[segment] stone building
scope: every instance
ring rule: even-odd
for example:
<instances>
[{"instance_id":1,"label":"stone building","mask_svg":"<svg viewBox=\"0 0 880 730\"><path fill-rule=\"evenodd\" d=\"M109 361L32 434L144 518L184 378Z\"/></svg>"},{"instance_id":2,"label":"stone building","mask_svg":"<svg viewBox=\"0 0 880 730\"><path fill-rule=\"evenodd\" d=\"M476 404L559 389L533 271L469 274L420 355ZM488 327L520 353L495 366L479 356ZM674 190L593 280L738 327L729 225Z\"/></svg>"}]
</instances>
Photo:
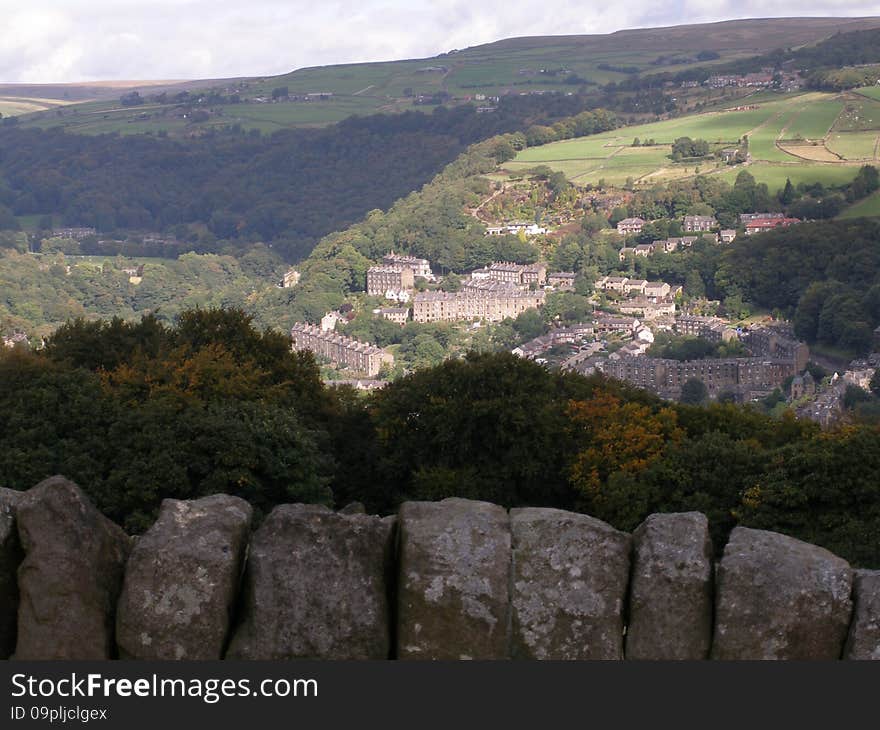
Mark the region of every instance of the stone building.
<instances>
[{"instance_id":1,"label":"stone building","mask_svg":"<svg viewBox=\"0 0 880 730\"><path fill-rule=\"evenodd\" d=\"M633 218L626 218L618 222L617 227L617 232L624 235L633 234L640 234L646 222L645 220L637 217Z\"/></svg>"},{"instance_id":2,"label":"stone building","mask_svg":"<svg viewBox=\"0 0 880 730\"><path fill-rule=\"evenodd\" d=\"M471 280L486 280L504 282L519 286L538 285L545 283L546 277L546 267L542 264L518 264L510 262L494 262L488 266L474 271L471 275Z\"/></svg>"},{"instance_id":3,"label":"stone building","mask_svg":"<svg viewBox=\"0 0 880 730\"><path fill-rule=\"evenodd\" d=\"M694 215L684 216L683 228L685 232L693 233L694 232L708 232L718 226L717 220L712 216Z\"/></svg>"},{"instance_id":4,"label":"stone building","mask_svg":"<svg viewBox=\"0 0 880 730\"><path fill-rule=\"evenodd\" d=\"M725 342L738 337L738 332L720 318L692 315L681 315L675 321L675 330L680 335L703 338L711 342Z\"/></svg>"},{"instance_id":5,"label":"stone building","mask_svg":"<svg viewBox=\"0 0 880 730\"><path fill-rule=\"evenodd\" d=\"M556 272L548 274L547 278L547 283L550 285L560 289L573 289L576 277L575 272Z\"/></svg>"},{"instance_id":6,"label":"stone building","mask_svg":"<svg viewBox=\"0 0 880 730\"><path fill-rule=\"evenodd\" d=\"M405 307L394 307L390 308L381 308L373 311L384 319L394 322L401 325L405 325L409 318L409 308Z\"/></svg>"},{"instance_id":7,"label":"stone building","mask_svg":"<svg viewBox=\"0 0 880 730\"><path fill-rule=\"evenodd\" d=\"M756 356L789 359L794 362L796 372L799 373L804 371L809 360L810 352L807 344L796 339L789 327L759 327L748 330L741 337L742 341L752 354Z\"/></svg>"},{"instance_id":8,"label":"stone building","mask_svg":"<svg viewBox=\"0 0 880 730\"><path fill-rule=\"evenodd\" d=\"M749 358L706 359L687 361L640 356L610 359L600 364L599 369L607 375L653 392L663 397L676 399L680 397L682 385L690 379L700 379L706 386L710 397L717 397L721 392L730 391L738 394L746 401L768 394L796 372L793 361L757 357Z\"/></svg>"},{"instance_id":9,"label":"stone building","mask_svg":"<svg viewBox=\"0 0 880 730\"><path fill-rule=\"evenodd\" d=\"M331 331L324 330L320 327L306 323L296 323L291 330L292 351L310 350L318 357L329 361L334 364L374 377L378 374L383 364L393 365L393 356L374 346Z\"/></svg>"},{"instance_id":10,"label":"stone building","mask_svg":"<svg viewBox=\"0 0 880 730\"><path fill-rule=\"evenodd\" d=\"M484 282L490 286L477 287L475 282L470 286L464 287L458 292L425 292L416 294L413 301L413 318L415 322L464 321L483 320L493 322L498 322L506 318L514 318L526 310L543 306L546 294L543 290L527 291L499 282Z\"/></svg>"},{"instance_id":11,"label":"stone building","mask_svg":"<svg viewBox=\"0 0 880 730\"><path fill-rule=\"evenodd\" d=\"M431 270L430 263L427 259L420 258L413 256L397 254L393 251L383 257L383 265L387 267L398 268L402 269L407 268L411 269L415 278L420 278L428 280L433 280L433 274Z\"/></svg>"},{"instance_id":12,"label":"stone building","mask_svg":"<svg viewBox=\"0 0 880 730\"><path fill-rule=\"evenodd\" d=\"M367 272L367 295L385 297L387 292L395 292L408 291L414 289L414 274L412 268L400 266L375 266L369 268Z\"/></svg>"}]
</instances>

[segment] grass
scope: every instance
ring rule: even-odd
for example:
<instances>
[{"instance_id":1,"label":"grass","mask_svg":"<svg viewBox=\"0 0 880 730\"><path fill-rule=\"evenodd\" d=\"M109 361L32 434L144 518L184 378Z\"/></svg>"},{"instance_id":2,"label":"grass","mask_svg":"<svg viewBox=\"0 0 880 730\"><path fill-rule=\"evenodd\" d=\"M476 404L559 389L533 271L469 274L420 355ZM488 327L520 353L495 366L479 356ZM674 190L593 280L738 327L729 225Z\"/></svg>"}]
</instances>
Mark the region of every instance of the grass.
<instances>
[{"instance_id":1,"label":"grass","mask_svg":"<svg viewBox=\"0 0 880 730\"><path fill-rule=\"evenodd\" d=\"M785 139L823 139L832 126L844 107L844 103L838 99L813 102L809 104L798 113L788 126L785 135Z\"/></svg>"},{"instance_id":2,"label":"grass","mask_svg":"<svg viewBox=\"0 0 880 730\"><path fill-rule=\"evenodd\" d=\"M869 87L858 89L857 93L874 100L880 101L880 86L876 86L874 87Z\"/></svg>"},{"instance_id":3,"label":"grass","mask_svg":"<svg viewBox=\"0 0 880 730\"><path fill-rule=\"evenodd\" d=\"M834 131L859 131L880 129L880 101L874 101L862 96L854 94L847 97L845 107L834 127Z\"/></svg>"},{"instance_id":4,"label":"grass","mask_svg":"<svg viewBox=\"0 0 880 730\"><path fill-rule=\"evenodd\" d=\"M847 219L862 217L880 217L880 192L876 192L871 196L862 200L847 208L838 218Z\"/></svg>"},{"instance_id":5,"label":"grass","mask_svg":"<svg viewBox=\"0 0 880 730\"><path fill-rule=\"evenodd\" d=\"M850 183L860 169L860 165L852 165L813 163L784 164L762 163L756 163L744 168L739 166L733 167L718 176L732 184L741 169L747 169L749 173L753 175L758 183L766 183L772 194L785 186L786 179L790 179L792 184L820 182L824 185L840 185Z\"/></svg>"},{"instance_id":6,"label":"grass","mask_svg":"<svg viewBox=\"0 0 880 730\"><path fill-rule=\"evenodd\" d=\"M874 160L880 136L880 132L843 132L839 133L835 131L831 133L826 143L828 148L842 157L851 160Z\"/></svg>"},{"instance_id":7,"label":"grass","mask_svg":"<svg viewBox=\"0 0 880 730\"><path fill-rule=\"evenodd\" d=\"M277 76L252 78L230 82L203 81L165 87L172 91L238 87L243 97L270 96L273 89L284 86L292 93L333 92L334 98L325 104L272 105L272 112L223 108L225 117L237 117L244 127L268 131L280 128L329 124L350 115L413 108L409 94L433 94L441 90L459 98L476 94L524 93L547 90L564 92L575 91L580 85L565 83L573 74L594 84L623 81L631 76L613 69L627 66L647 73L660 72L674 73L687 68L725 63L782 47L814 43L844 26L852 30L878 26L878 21L794 18L734 21L674 28L649 28L599 36L552 36L511 39L450 52L430 58L306 68ZM109 112L125 89L119 86L97 84L81 88L45 86L45 93L72 99L110 99L100 111L120 115L111 119L82 116L95 106L77 104L61 117L42 114L22 122L39 126L63 126L80 133L152 131L187 133L190 125L181 125L168 113L140 120L138 108ZM736 123L707 117L681 125L680 129L664 128L664 137L653 134L657 141L669 143L675 136L696 135L711 141L730 142L767 120L763 112L743 112ZM721 58L707 63L695 60L699 50L715 50ZM215 117L199 126L210 126L224 123L223 117ZM26 87L29 94L39 94L39 85ZM758 93L759 104L773 105ZM4 93L15 93L14 87L4 86ZM653 136L649 126L640 135ZM440 71L425 71L431 67L446 67Z\"/></svg>"},{"instance_id":8,"label":"grass","mask_svg":"<svg viewBox=\"0 0 880 730\"><path fill-rule=\"evenodd\" d=\"M681 136L705 139L715 147L734 143L747 134L752 162L746 169L774 192L784 186L786 179L791 179L793 184L819 182L828 185L841 185L851 181L859 169L858 161L874 154L872 133L844 133L828 132L844 108L844 100L836 95L818 93L762 95L767 101L756 104L758 108L735 111L730 109L623 128L592 136L526 149L504 167L511 172L522 172L539 165L547 165L580 184L604 182L613 186L627 181L652 183L692 176L697 173L713 175L732 183L743 166L725 167L711 157L702 162L672 163L669 144ZM817 144L779 141L797 135L818 140ZM637 136L641 141L653 139L658 145L633 147L632 142ZM829 133L829 151L820 141Z\"/></svg>"}]
</instances>

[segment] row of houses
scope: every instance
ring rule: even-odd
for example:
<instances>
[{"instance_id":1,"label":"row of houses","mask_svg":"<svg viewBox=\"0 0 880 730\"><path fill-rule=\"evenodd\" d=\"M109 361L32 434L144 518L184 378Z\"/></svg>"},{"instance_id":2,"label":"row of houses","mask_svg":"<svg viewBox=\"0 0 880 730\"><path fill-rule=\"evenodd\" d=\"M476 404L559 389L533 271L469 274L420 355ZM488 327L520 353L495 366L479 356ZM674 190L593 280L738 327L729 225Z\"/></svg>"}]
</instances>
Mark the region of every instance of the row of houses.
<instances>
[{"instance_id":1,"label":"row of houses","mask_svg":"<svg viewBox=\"0 0 880 730\"><path fill-rule=\"evenodd\" d=\"M740 223L744 229L747 236L773 229L777 227L783 227L801 222L799 219L786 217L784 213L745 213L740 215ZM682 226L684 231L688 233L708 233L720 228L715 216L690 215L684 217ZM617 225L617 232L623 235L640 235L648 221L638 217L621 219ZM717 235L715 240L724 243L731 243L736 238L736 229L723 229ZM671 238L667 241L683 240Z\"/></svg>"},{"instance_id":2,"label":"row of houses","mask_svg":"<svg viewBox=\"0 0 880 730\"><path fill-rule=\"evenodd\" d=\"M542 285L546 282L547 274L547 267L542 264L518 264L510 262L493 262L489 266L473 271L470 276L471 281L495 281L509 283L519 286Z\"/></svg>"},{"instance_id":3,"label":"row of houses","mask_svg":"<svg viewBox=\"0 0 880 730\"><path fill-rule=\"evenodd\" d=\"M378 374L383 365L393 365L393 356L377 347L337 333L330 329L306 323L296 323L290 331L292 351L310 350L318 357L329 361L335 365L374 377Z\"/></svg>"},{"instance_id":4,"label":"row of houses","mask_svg":"<svg viewBox=\"0 0 880 730\"><path fill-rule=\"evenodd\" d=\"M611 291L631 295L641 295L653 300L673 298L679 295L684 289L679 285L671 285L663 281L652 282L641 279L632 279L625 277L602 276L594 282L594 289L605 291Z\"/></svg>"},{"instance_id":5,"label":"row of houses","mask_svg":"<svg viewBox=\"0 0 880 730\"><path fill-rule=\"evenodd\" d=\"M481 320L491 322L499 322L507 318L514 318L526 310L543 306L546 295L545 290L528 291L496 281L493 286L468 286L457 292L446 292L438 291L417 293L413 299L413 318L415 322L468 321Z\"/></svg>"},{"instance_id":6,"label":"row of houses","mask_svg":"<svg viewBox=\"0 0 880 730\"><path fill-rule=\"evenodd\" d=\"M736 393L748 400L765 395L798 372L795 363L789 360L756 357L746 358L706 359L686 361L648 357L622 357L615 359L608 358L596 367L610 377L625 381L639 387L656 393L662 397L679 399L684 382L694 379L702 381L713 398L726 391Z\"/></svg>"}]
</instances>

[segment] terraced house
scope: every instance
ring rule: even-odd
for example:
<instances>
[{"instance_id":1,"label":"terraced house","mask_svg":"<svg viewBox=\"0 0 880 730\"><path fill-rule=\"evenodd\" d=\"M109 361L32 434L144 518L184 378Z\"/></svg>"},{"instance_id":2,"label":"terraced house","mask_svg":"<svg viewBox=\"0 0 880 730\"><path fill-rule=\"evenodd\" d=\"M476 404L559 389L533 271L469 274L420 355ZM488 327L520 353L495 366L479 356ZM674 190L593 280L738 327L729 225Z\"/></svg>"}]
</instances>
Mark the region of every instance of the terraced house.
<instances>
[{"instance_id":1,"label":"terraced house","mask_svg":"<svg viewBox=\"0 0 880 730\"><path fill-rule=\"evenodd\" d=\"M327 360L336 365L373 377L377 375L384 364L393 365L393 356L377 347L308 323L296 323L291 330L292 350L297 351L310 350L319 358Z\"/></svg>"}]
</instances>

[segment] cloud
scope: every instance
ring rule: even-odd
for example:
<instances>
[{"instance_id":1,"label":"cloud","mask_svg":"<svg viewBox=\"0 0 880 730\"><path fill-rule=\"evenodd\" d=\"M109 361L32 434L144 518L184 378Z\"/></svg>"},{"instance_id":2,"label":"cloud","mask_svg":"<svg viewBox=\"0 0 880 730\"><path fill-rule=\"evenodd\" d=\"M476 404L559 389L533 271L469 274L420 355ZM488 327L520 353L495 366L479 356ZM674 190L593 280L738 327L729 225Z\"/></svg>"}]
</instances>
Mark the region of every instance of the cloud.
<instances>
[{"instance_id":1,"label":"cloud","mask_svg":"<svg viewBox=\"0 0 880 730\"><path fill-rule=\"evenodd\" d=\"M662 4L646 0L631 0L626 3L585 3L581 0L416 0L362 0L356 4L335 0L150 0L34 0L5 12L3 40L0 44L0 81L47 82L123 79L169 79L272 75L307 66L431 56L453 48L462 48L513 36L555 34L607 33L624 28L670 25L736 18L791 15L791 5L765 0L673 0ZM806 0L797 7L797 15L880 15L880 0Z\"/></svg>"}]
</instances>

